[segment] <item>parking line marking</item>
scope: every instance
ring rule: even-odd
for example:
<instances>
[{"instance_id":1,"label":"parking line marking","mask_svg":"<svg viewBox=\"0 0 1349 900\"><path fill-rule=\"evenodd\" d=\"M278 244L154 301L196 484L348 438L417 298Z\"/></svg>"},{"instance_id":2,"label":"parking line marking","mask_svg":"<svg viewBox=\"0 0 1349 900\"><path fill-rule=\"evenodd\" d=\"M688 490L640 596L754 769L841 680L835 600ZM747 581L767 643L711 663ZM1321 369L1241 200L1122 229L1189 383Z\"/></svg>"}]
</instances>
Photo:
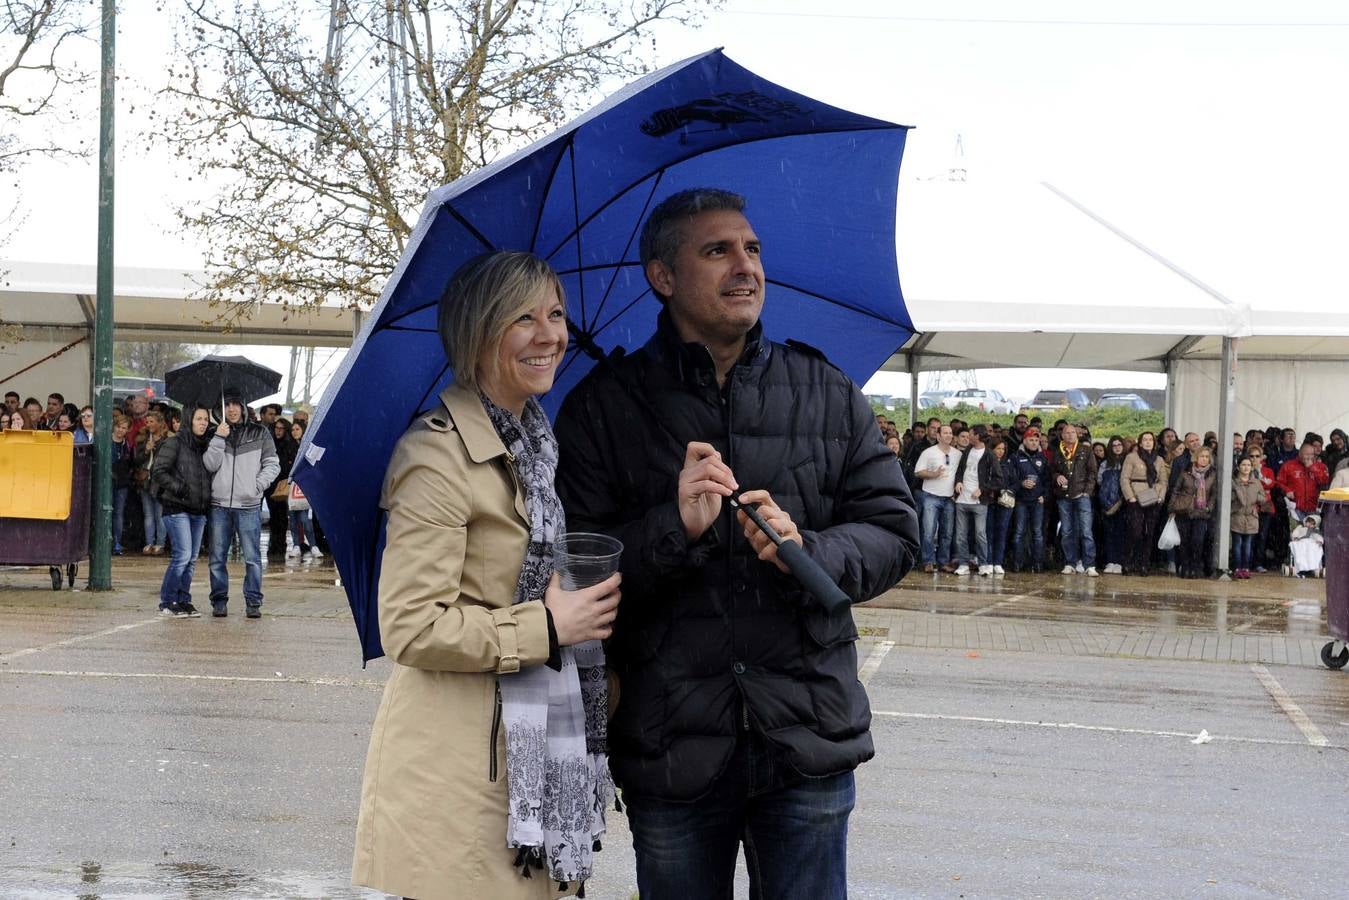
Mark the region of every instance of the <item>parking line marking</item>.
<instances>
[{"instance_id":1,"label":"parking line marking","mask_svg":"<svg viewBox=\"0 0 1349 900\"><path fill-rule=\"evenodd\" d=\"M862 685L866 686L872 677L879 668L887 654L894 648L896 642L887 640L878 643L872 650L867 659L859 670L858 677Z\"/></svg>"},{"instance_id":2,"label":"parking line marking","mask_svg":"<svg viewBox=\"0 0 1349 900\"><path fill-rule=\"evenodd\" d=\"M1014 604L1029 598L1036 596L1034 592L1029 593L1018 594L988 605L961 616L961 618L966 618L980 616L1008 605Z\"/></svg>"},{"instance_id":3,"label":"parking line marking","mask_svg":"<svg viewBox=\"0 0 1349 900\"><path fill-rule=\"evenodd\" d=\"M1109 726L1007 719L1003 718L873 710L873 716L904 719L950 721L980 724L988 724L1121 734L1184 738L1192 741L1199 733ZM1280 739L1245 737L1210 734L1214 742L1246 743L1263 745L1306 746L1305 742ZM1335 749L1349 749L1349 746L1333 745ZM1317 746L1332 746L1327 743Z\"/></svg>"},{"instance_id":4,"label":"parking line marking","mask_svg":"<svg viewBox=\"0 0 1349 900\"><path fill-rule=\"evenodd\" d=\"M159 679L245 683L267 683L354 687L383 687L385 682L366 679L350 679L326 677L275 676L211 675L183 673L160 673L48 670L0 669L0 675L118 679Z\"/></svg>"},{"instance_id":5,"label":"parking line marking","mask_svg":"<svg viewBox=\"0 0 1349 900\"><path fill-rule=\"evenodd\" d=\"M1250 667L1267 691L1292 722L1305 737L1308 743L1313 746L1324 747L1330 745L1326 737L1299 706L1265 666L1257 663Z\"/></svg>"},{"instance_id":6,"label":"parking line marking","mask_svg":"<svg viewBox=\"0 0 1349 900\"><path fill-rule=\"evenodd\" d=\"M0 654L0 660L11 660L47 650L82 642L144 626L159 621L159 616L138 622L120 625L93 633L81 635L43 645Z\"/></svg>"}]
</instances>

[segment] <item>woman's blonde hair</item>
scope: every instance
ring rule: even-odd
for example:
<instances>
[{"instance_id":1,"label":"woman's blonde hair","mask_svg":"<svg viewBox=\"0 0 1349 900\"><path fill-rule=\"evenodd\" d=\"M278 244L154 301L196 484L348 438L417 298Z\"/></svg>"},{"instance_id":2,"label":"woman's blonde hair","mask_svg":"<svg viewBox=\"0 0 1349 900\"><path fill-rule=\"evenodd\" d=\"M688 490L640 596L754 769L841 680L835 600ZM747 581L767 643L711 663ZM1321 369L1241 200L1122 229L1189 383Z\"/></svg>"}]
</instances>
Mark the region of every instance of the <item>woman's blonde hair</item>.
<instances>
[{"instance_id":1,"label":"woman's blonde hair","mask_svg":"<svg viewBox=\"0 0 1349 900\"><path fill-rule=\"evenodd\" d=\"M552 288L565 310L566 298L560 279L543 259L528 252L502 251L478 256L461 266L452 277L439 303L438 314L438 331L457 384L468 389L477 389L482 374L494 374L497 362L494 350L511 324L534 305L540 290Z\"/></svg>"}]
</instances>

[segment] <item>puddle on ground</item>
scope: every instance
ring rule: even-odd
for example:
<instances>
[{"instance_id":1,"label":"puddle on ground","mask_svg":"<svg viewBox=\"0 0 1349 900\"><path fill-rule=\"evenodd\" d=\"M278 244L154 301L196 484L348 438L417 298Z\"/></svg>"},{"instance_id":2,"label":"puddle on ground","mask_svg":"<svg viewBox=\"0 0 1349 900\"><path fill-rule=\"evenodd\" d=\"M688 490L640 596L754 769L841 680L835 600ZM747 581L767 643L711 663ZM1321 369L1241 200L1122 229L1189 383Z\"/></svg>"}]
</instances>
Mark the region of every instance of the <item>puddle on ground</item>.
<instances>
[{"instance_id":1,"label":"puddle on ground","mask_svg":"<svg viewBox=\"0 0 1349 900\"><path fill-rule=\"evenodd\" d=\"M320 875L291 872L257 872L193 861L167 861L155 863L110 863L85 861L69 865L0 865L0 884L5 895L43 900L74 897L80 900L159 900L163 898L281 898L316 897L369 900L387 896L382 893L351 886L347 873Z\"/></svg>"}]
</instances>

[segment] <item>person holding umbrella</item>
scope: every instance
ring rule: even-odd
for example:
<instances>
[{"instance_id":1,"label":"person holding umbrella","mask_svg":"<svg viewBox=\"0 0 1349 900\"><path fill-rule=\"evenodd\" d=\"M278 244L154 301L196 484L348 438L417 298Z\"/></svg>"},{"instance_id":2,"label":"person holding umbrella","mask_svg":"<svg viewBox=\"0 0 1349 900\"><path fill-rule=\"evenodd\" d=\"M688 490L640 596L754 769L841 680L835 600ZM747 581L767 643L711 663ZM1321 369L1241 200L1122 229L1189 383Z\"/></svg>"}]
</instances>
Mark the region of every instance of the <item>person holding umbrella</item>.
<instances>
[{"instance_id":1,"label":"person holding umbrella","mask_svg":"<svg viewBox=\"0 0 1349 900\"><path fill-rule=\"evenodd\" d=\"M267 488L278 475L280 467L273 439L264 427L245 418L245 401L237 389L228 388L223 392L224 420L219 423L203 457L204 466L213 476L210 517L211 535L209 558L212 614L216 617L228 616L229 576L226 563L229 550L235 535L239 536L244 556L245 574L243 589L247 619L260 618L262 605L261 508Z\"/></svg>"},{"instance_id":2,"label":"person holding umbrella","mask_svg":"<svg viewBox=\"0 0 1349 900\"><path fill-rule=\"evenodd\" d=\"M832 612L791 575L769 535L729 501L752 507L781 538L798 546L856 603L893 588L918 556L918 522L902 470L881 440L868 403L856 385L812 347L770 341L760 320L766 282L760 240L744 214L745 199L727 190L702 189L675 193L654 207L640 234L640 259L648 284L663 304L655 335L636 352L598 364L565 398L555 424L560 448L558 488L571 529L609 533L624 544L620 568L627 597L606 650L621 690L609 731L611 769L627 804L642 900L730 897L739 845L744 840L751 881L764 897L844 898L846 894L847 823L855 798L853 769L874 755L867 696L857 677L856 630L848 606Z\"/></svg>"},{"instance_id":3,"label":"person holding umbrella","mask_svg":"<svg viewBox=\"0 0 1349 900\"><path fill-rule=\"evenodd\" d=\"M471 260L454 274L440 304L438 331L455 378L431 412L418 417L399 441L384 478L380 505L387 511L387 536L378 585L378 623L383 646L394 664L375 720L363 780L353 868L354 882L420 900L455 898L550 898L588 879L611 791L602 744L606 709L603 665L573 655L572 646L609 637L619 599L617 575L577 592L560 589L553 548L566 529L563 511L552 485L558 447L537 396L550 389L568 340L561 282L544 261L528 253L496 253Z\"/></svg>"}]
</instances>

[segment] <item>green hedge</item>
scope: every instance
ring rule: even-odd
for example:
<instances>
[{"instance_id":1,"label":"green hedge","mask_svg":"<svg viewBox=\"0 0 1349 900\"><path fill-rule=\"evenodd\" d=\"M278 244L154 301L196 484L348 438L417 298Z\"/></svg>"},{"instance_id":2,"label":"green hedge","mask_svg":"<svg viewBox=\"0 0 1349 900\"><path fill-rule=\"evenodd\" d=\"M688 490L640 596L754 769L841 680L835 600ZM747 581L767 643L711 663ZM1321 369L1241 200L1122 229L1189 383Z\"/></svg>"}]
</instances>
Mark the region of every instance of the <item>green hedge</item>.
<instances>
[{"instance_id":1,"label":"green hedge","mask_svg":"<svg viewBox=\"0 0 1349 900\"><path fill-rule=\"evenodd\" d=\"M1104 408L1091 407L1081 410L1048 411L1039 413L1047 428L1061 417L1076 424L1087 424L1095 440L1103 440L1114 434L1135 437L1143 431L1159 432L1164 426L1164 412L1160 410L1135 410L1123 408ZM944 421L957 418L971 424L996 422L1006 427L1011 425L1015 415L990 413L963 405L953 410L937 407L919 410L920 421L936 415ZM908 401L898 401L892 411L875 402L871 403L875 413L885 415L902 430L908 422Z\"/></svg>"}]
</instances>

